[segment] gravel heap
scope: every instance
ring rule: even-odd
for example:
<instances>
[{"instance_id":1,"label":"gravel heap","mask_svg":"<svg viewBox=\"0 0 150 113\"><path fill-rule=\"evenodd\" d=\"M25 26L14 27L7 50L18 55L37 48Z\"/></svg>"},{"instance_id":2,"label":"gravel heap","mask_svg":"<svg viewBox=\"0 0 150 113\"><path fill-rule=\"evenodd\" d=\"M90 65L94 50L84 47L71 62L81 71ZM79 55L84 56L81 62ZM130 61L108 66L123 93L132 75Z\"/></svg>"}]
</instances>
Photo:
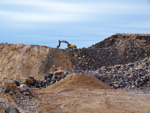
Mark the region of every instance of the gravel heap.
<instances>
[{"instance_id":1,"label":"gravel heap","mask_svg":"<svg viewBox=\"0 0 150 113\"><path fill-rule=\"evenodd\" d=\"M120 64L126 64L132 62L138 61L150 56L150 34L144 35L146 34L115 34L101 42L98 43L88 48L76 49L66 49L62 51L66 54L67 54L72 62L72 63L76 69L91 70L96 70L102 66L108 66Z\"/></svg>"},{"instance_id":2,"label":"gravel heap","mask_svg":"<svg viewBox=\"0 0 150 113\"><path fill-rule=\"evenodd\" d=\"M150 57L144 59L139 62L137 61L133 63L130 63L122 65L108 66L104 66L97 70L98 71L90 72L91 73L96 76L96 77L109 85L114 87L115 88L125 88L129 89L142 88L150 88Z\"/></svg>"}]
</instances>

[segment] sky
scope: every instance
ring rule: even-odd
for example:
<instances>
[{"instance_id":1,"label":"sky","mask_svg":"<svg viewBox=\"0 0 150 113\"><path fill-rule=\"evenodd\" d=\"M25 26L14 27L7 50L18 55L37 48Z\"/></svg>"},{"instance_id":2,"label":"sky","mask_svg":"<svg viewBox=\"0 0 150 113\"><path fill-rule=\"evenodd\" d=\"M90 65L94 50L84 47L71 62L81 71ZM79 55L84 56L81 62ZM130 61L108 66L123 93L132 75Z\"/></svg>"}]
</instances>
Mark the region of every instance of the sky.
<instances>
[{"instance_id":1,"label":"sky","mask_svg":"<svg viewBox=\"0 0 150 113\"><path fill-rule=\"evenodd\" d=\"M139 33L150 34L150 0L1 0L0 3L0 43L11 43L15 44L18 43L40 45L52 47L56 47L58 44L58 40L65 40L73 45L77 45L77 48L88 47L103 40L116 33ZM67 48L66 44L62 44L60 48Z\"/></svg>"}]
</instances>

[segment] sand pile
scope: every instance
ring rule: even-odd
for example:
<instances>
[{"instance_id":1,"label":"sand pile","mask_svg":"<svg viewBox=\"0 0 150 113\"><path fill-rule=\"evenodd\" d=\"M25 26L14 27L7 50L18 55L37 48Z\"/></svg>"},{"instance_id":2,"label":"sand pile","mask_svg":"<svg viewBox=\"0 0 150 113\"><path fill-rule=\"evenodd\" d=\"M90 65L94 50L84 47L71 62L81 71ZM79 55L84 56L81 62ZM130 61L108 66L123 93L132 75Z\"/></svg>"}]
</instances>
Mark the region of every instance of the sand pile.
<instances>
[{"instance_id":1,"label":"sand pile","mask_svg":"<svg viewBox=\"0 0 150 113\"><path fill-rule=\"evenodd\" d=\"M54 89L88 89L92 90L97 89L111 89L111 87L99 80L94 76L89 74L73 74L68 76L64 79L63 79L57 83L54 84L46 88L47 91L47 88Z\"/></svg>"}]
</instances>

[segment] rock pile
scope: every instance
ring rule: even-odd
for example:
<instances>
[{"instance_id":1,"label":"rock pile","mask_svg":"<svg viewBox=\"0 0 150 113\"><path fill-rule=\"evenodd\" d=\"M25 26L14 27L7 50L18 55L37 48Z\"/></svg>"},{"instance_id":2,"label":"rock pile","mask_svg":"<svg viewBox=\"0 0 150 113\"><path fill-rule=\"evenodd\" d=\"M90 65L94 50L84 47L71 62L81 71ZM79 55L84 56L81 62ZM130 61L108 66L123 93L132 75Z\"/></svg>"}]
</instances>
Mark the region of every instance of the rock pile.
<instances>
[{"instance_id":1,"label":"rock pile","mask_svg":"<svg viewBox=\"0 0 150 113\"><path fill-rule=\"evenodd\" d=\"M148 57L140 61L137 61L133 63L123 64L119 64L112 66L103 66L95 71L91 70L84 70L78 69L79 70L74 70L70 73L87 73L91 74L95 76L102 81L107 84L111 86L116 89L138 89L136 88L142 89L146 88L149 89L150 87L150 57Z\"/></svg>"},{"instance_id":2,"label":"rock pile","mask_svg":"<svg viewBox=\"0 0 150 113\"><path fill-rule=\"evenodd\" d=\"M10 85L9 83L7 87L6 85L4 88L6 93L11 91L12 90L17 89L16 87L18 86L20 91L24 91L25 89L25 91L31 88L44 88L61 80L62 79L64 79L69 72L67 72L63 70L58 70L60 71L56 71L53 73L49 73L44 76L43 80L37 80L33 77L27 77L24 83L19 82L21 81L16 80Z\"/></svg>"},{"instance_id":3,"label":"rock pile","mask_svg":"<svg viewBox=\"0 0 150 113\"><path fill-rule=\"evenodd\" d=\"M139 62L137 61L133 63L130 63L122 65L108 66L104 66L97 70L98 71L90 72L94 75L101 80L109 85L114 87L115 88L125 88L129 89L142 88L150 88L150 57L144 59Z\"/></svg>"},{"instance_id":4,"label":"rock pile","mask_svg":"<svg viewBox=\"0 0 150 113\"><path fill-rule=\"evenodd\" d=\"M149 56L150 56L150 35L138 34L115 34L101 42L98 43L88 48L77 49L71 50L69 49L63 50L65 54L67 54L72 62L72 64L77 68L75 69L92 70L97 70L99 67L104 66L108 66L120 64L125 64L136 61L141 60Z\"/></svg>"}]
</instances>

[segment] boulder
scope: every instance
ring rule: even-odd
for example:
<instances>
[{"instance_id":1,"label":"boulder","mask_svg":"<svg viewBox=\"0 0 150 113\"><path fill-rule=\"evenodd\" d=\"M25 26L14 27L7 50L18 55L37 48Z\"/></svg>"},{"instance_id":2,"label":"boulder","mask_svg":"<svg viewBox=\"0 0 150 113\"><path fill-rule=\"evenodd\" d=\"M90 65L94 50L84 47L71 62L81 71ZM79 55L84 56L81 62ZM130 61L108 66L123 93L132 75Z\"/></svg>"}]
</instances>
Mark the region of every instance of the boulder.
<instances>
[{"instance_id":1,"label":"boulder","mask_svg":"<svg viewBox=\"0 0 150 113\"><path fill-rule=\"evenodd\" d=\"M20 86L20 82L17 80L15 80L15 84L18 86Z\"/></svg>"},{"instance_id":2,"label":"boulder","mask_svg":"<svg viewBox=\"0 0 150 113\"><path fill-rule=\"evenodd\" d=\"M25 81L25 83L29 86L34 86L36 83L37 81L33 78L35 77L28 77Z\"/></svg>"},{"instance_id":3,"label":"boulder","mask_svg":"<svg viewBox=\"0 0 150 113\"><path fill-rule=\"evenodd\" d=\"M47 80L52 78L53 76L52 72L50 75L49 73L43 77L45 78L43 79Z\"/></svg>"},{"instance_id":4,"label":"boulder","mask_svg":"<svg viewBox=\"0 0 150 113\"><path fill-rule=\"evenodd\" d=\"M66 71L62 70L58 70L60 71L55 71L54 74L54 78L60 78L64 76L65 74L66 76Z\"/></svg>"}]
</instances>

